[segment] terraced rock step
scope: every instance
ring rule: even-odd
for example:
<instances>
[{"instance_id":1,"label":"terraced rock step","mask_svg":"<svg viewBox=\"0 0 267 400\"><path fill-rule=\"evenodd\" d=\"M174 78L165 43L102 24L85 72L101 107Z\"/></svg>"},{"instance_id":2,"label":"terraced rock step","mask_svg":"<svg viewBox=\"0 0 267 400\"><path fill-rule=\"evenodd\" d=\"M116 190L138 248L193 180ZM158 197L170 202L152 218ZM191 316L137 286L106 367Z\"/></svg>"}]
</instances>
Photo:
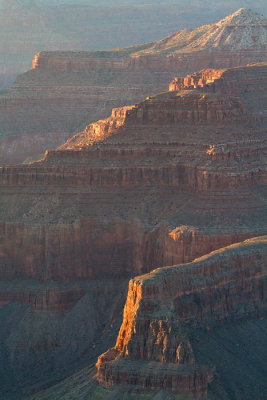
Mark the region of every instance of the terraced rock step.
<instances>
[{"instance_id":1,"label":"terraced rock step","mask_svg":"<svg viewBox=\"0 0 267 400\"><path fill-rule=\"evenodd\" d=\"M176 76L184 76L203 69L228 68L245 65L249 63L266 61L267 44L266 35L267 27L266 18L249 10L242 9L220 21L191 30L187 29L181 30L159 41L114 50L89 52L83 51L45 51L37 54L33 60L33 69L19 76L9 91L0 95L0 164L12 164L25 161L40 159L45 150L55 148L61 145L75 133L81 131L90 123L107 117L113 108L132 104L156 93L168 90L169 82ZM202 83L210 81L207 76ZM192 118L190 112L188 118Z\"/></svg>"},{"instance_id":2,"label":"terraced rock step","mask_svg":"<svg viewBox=\"0 0 267 400\"><path fill-rule=\"evenodd\" d=\"M58 149L49 151L40 162L0 168L0 278L6 288L0 296L2 301L3 339L0 349L6 358L0 369L0 378L6 374L6 365L10 365L9 376L30 377L24 385L38 385L46 375L50 379L64 375L113 346L122 310L128 279L161 267L187 263L210 252L247 239L266 234L266 164L265 151L266 121L264 117L267 101L265 92L266 64L258 64L223 72L224 76L202 87L158 94L131 107L115 110L111 117L93 124ZM169 379L170 390L185 392L189 384L191 393L205 392L210 373L203 358L199 363L191 337L196 329L207 329L218 324L226 326L231 318L235 321L244 316L256 318L261 317L264 289L262 259L251 244L248 251L237 252L232 259L228 250L206 259L181 267L165 268L161 271L177 271L159 280L147 278L133 281L132 307L123 325L117 346L118 362L138 361L181 365L200 365L200 385L197 376L195 388L190 376L189 383ZM18 279L22 281L34 280L43 285L54 282L55 288L9 290ZM110 382L133 379L124 371L116 370L116 379L112 374L112 362L104 367ZM163 388L162 374L152 376L145 367L140 384L145 385L145 380ZM57 340L60 321L64 321L65 330ZM7 384L7 392L15 383L9 380ZM91 280L89 291L82 283ZM23 327L19 332L13 318ZM74 290L70 282L80 282ZM171 317L177 310L179 317ZM161 276L157 271L150 276ZM42 326L41 335L36 328ZM144 297L138 302L139 294Z\"/></svg>"}]
</instances>

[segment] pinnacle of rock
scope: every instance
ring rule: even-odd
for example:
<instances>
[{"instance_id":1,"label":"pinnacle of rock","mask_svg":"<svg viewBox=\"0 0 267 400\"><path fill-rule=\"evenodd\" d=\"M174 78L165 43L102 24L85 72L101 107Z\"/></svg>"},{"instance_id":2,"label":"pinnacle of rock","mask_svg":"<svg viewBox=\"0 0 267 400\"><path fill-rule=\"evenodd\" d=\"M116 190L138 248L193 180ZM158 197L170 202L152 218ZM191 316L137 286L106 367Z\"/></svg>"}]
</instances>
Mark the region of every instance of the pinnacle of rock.
<instances>
[{"instance_id":1,"label":"pinnacle of rock","mask_svg":"<svg viewBox=\"0 0 267 400\"><path fill-rule=\"evenodd\" d=\"M218 22L202 26L198 28L190 30L181 30L160 41L154 42L144 49L136 53L137 55L160 54L173 52L173 54L180 53L186 53L194 51L213 50L240 51L249 50L261 50L265 51L267 48L267 20L264 16L249 9L241 8L232 14L227 16Z\"/></svg>"},{"instance_id":2,"label":"pinnacle of rock","mask_svg":"<svg viewBox=\"0 0 267 400\"><path fill-rule=\"evenodd\" d=\"M237 50L246 50L250 49L259 50L267 49L267 21L264 16L252 11L252 10L241 8L234 13L226 17L215 24L207 25L199 29L200 35L197 30L190 31L190 34L194 38L182 50L205 50L212 49L236 51Z\"/></svg>"},{"instance_id":3,"label":"pinnacle of rock","mask_svg":"<svg viewBox=\"0 0 267 400\"><path fill-rule=\"evenodd\" d=\"M234 13L227 16L218 22L217 25L249 25L266 23L266 18L262 15L250 9L241 8L235 12Z\"/></svg>"}]
</instances>

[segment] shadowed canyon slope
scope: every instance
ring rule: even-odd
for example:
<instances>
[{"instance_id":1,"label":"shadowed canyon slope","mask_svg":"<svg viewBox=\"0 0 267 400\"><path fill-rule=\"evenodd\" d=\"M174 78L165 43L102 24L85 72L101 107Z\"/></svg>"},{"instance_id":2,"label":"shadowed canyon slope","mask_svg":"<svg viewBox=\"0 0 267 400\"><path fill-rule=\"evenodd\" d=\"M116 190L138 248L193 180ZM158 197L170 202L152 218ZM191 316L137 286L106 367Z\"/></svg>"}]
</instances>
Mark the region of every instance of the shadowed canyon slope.
<instances>
[{"instance_id":1,"label":"shadowed canyon slope","mask_svg":"<svg viewBox=\"0 0 267 400\"><path fill-rule=\"evenodd\" d=\"M212 251L246 239L266 234L266 103L267 67L265 63L229 69L222 72L200 72L201 76L212 77L211 82L194 85L185 82L182 90L158 94L132 106L115 109L110 117L92 124L68 141L60 149L48 151L43 160L29 164L0 167L0 246L2 287L0 291L1 313L3 321L1 351L4 355L1 366L1 396L9 398L48 386L87 364L93 364L97 356L113 345L121 321L127 278L150 272L153 268L189 262ZM202 390L207 382L205 364L201 362Z\"/></svg>"},{"instance_id":2,"label":"shadowed canyon slope","mask_svg":"<svg viewBox=\"0 0 267 400\"><path fill-rule=\"evenodd\" d=\"M161 268L130 281L127 300L124 310L124 319L117 340L116 347L109 350L98 359L98 380L109 388L120 383L140 386L144 389L154 390L163 388L183 395L200 396L207 395L208 383L212 381L215 369L215 365L205 366L197 363L190 339L190 332L198 327L212 329L217 325L227 324L227 320L237 321L243 318L259 318L266 314L267 244L267 236L250 240L222 249L184 265ZM264 391L264 381L258 382ZM219 367L222 371L225 366L223 362ZM264 393L257 398L264 398Z\"/></svg>"},{"instance_id":3,"label":"shadowed canyon slope","mask_svg":"<svg viewBox=\"0 0 267 400\"><path fill-rule=\"evenodd\" d=\"M207 400L253 399L264 400L266 396L265 378L267 370L266 359L266 271L267 243L266 237L256 238L218 250L189 264L159 269L130 281L127 301L124 311L124 320L117 341L116 347L100 357L98 361L98 378L102 385L98 386L94 376L95 371L91 365L52 387L26 398L32 400L54 400L74 398L78 396L79 400L95 399L168 400L194 399L207 391L207 381L212 381L208 386ZM187 396L175 395L177 391ZM180 364L186 362L190 364Z\"/></svg>"},{"instance_id":4,"label":"shadowed canyon slope","mask_svg":"<svg viewBox=\"0 0 267 400\"><path fill-rule=\"evenodd\" d=\"M205 68L228 68L265 60L267 47L267 23L264 17L250 10L242 9L216 23L202 26L196 29L183 29L159 41L107 51L83 52L50 52L44 51L37 54L33 61L33 69L19 76L8 92L0 96L0 164L16 163L38 158L45 150L59 146L74 133L82 129L91 122L109 115L112 108L133 103L155 93L167 90L170 82L176 75L182 76Z\"/></svg>"}]
</instances>

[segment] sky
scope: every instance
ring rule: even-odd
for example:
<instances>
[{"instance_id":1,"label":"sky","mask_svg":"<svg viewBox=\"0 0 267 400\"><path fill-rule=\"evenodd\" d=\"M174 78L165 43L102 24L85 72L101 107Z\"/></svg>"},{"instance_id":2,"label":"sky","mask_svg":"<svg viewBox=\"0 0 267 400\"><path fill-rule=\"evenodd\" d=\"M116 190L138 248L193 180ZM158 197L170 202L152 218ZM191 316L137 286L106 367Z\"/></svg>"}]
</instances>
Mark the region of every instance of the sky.
<instances>
[{"instance_id":1,"label":"sky","mask_svg":"<svg viewBox=\"0 0 267 400\"><path fill-rule=\"evenodd\" d=\"M0 0L0 90L10 85L18 73L28 70L31 66L32 59L35 53L44 50L99 50L125 46L158 40L181 29L198 27L205 24L215 22L243 7L250 8L267 16L267 0L164 0Z\"/></svg>"}]
</instances>

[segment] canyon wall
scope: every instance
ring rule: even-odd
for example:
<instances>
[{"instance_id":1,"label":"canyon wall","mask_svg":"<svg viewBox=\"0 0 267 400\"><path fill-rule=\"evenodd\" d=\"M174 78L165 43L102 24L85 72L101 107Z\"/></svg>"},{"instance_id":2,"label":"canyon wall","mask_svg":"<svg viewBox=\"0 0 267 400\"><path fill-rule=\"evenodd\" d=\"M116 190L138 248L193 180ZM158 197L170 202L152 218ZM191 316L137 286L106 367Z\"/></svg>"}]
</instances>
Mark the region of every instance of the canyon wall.
<instances>
[{"instance_id":1,"label":"canyon wall","mask_svg":"<svg viewBox=\"0 0 267 400\"><path fill-rule=\"evenodd\" d=\"M183 78L175 78L170 84L169 91L177 91L187 89L198 89L203 92L222 94L232 96L242 96L244 102L248 96L250 101L250 106L253 105L253 101L255 101L254 96L257 97L257 107L262 108L258 98L265 98L266 94L267 77L266 76L266 62L248 65L245 67L220 70L210 69L200 71L191 75L190 74Z\"/></svg>"},{"instance_id":2,"label":"canyon wall","mask_svg":"<svg viewBox=\"0 0 267 400\"><path fill-rule=\"evenodd\" d=\"M254 122L255 112L247 107L247 102L258 102L258 112L264 112L266 101L263 90L266 80L266 64L260 64L227 71L213 83L204 84L201 90L197 89L165 93L153 96L133 106L115 109L110 117L92 124L69 140L60 149L48 151L41 161L23 165L0 168L1 218L1 248L2 260L1 271L3 279L12 279L16 276L45 280L69 281L75 279L100 278L104 275L125 277L147 272L156 264L160 266L188 261L215 249L266 232L261 220L264 209L264 187L267 178L264 162L266 152L264 120ZM227 91L235 81L239 82L238 88L247 87L238 97L229 96ZM216 87L221 88L218 95Z\"/></svg>"},{"instance_id":3,"label":"canyon wall","mask_svg":"<svg viewBox=\"0 0 267 400\"><path fill-rule=\"evenodd\" d=\"M185 226L178 227L173 232L163 225L153 231L146 232L143 226L134 219L131 223L121 220L113 220L105 224L85 217L82 221L71 224L57 224L31 225L20 223L1 223L1 243L0 247L1 257L1 279L11 281L15 279L33 279L47 282L51 281L68 282L85 279L124 278L149 271L156 265L162 266L179 262L190 261L196 257L207 253L223 245L227 245L252 235L249 230L242 232L208 234ZM3 294L2 302L9 302L17 300L8 294ZM69 298L71 304L74 294L70 293ZM29 301L21 295L22 303ZM48 297L48 307L51 302ZM31 301L40 301L32 299Z\"/></svg>"},{"instance_id":4,"label":"canyon wall","mask_svg":"<svg viewBox=\"0 0 267 400\"><path fill-rule=\"evenodd\" d=\"M33 69L19 76L8 92L0 95L0 164L11 164L40 159L45 150L55 148L61 145L76 132L85 128L89 123L108 116L113 108L132 104L156 93L167 90L170 82L176 75L182 76L203 69L230 68L266 60L266 18L249 10L239 10L238 12L217 23L204 26L194 30L181 30L159 41L107 51L45 51L37 53L33 60ZM218 43L214 41L218 34ZM225 34L229 41L225 40Z\"/></svg>"},{"instance_id":5,"label":"canyon wall","mask_svg":"<svg viewBox=\"0 0 267 400\"><path fill-rule=\"evenodd\" d=\"M105 139L121 127L135 126L136 127L145 125L154 126L160 126L169 125L177 123L206 123L210 124L230 120L231 122L241 116L245 116L246 112L244 107L239 98L223 96L218 97L206 94L184 92L172 97L169 93L162 95L158 95L151 97L137 105L113 109L110 117L87 126L83 132L73 136L67 143L62 146L62 149L66 149L83 148Z\"/></svg>"},{"instance_id":6,"label":"canyon wall","mask_svg":"<svg viewBox=\"0 0 267 400\"><path fill-rule=\"evenodd\" d=\"M213 83L198 88L155 95L133 106L115 109L111 116L90 125L58 149L48 151L42 161L16 166L0 167L0 272L2 281L0 287L1 339L1 352L5 355L0 375L4 383L0 387L4 396L14 388L24 391L32 385L34 391L45 379L51 383L85 365L114 344L115 335L120 325L128 278L149 272L155 268L189 262L212 251L249 238L266 234L265 214L266 208L266 171L264 162L266 155L266 123L264 117L266 98L264 92L266 64L235 69L233 73L225 73ZM191 338L186 336L177 345L174 334L175 355L180 359L179 372L166 342L166 353L159 352L156 360L152 359L154 345L151 341L151 360L142 360L142 367L133 360L119 358L110 375L110 383L120 382L122 367L126 381L156 388L166 378L166 387L183 387L184 393L205 394L213 372L213 366L198 362ZM166 332L175 328L164 323L154 326L160 340L168 336ZM245 88L248 76L251 83L246 90L235 92L233 82L238 81L241 88ZM152 362L155 373L152 378L145 362ZM190 307L184 306L186 318L190 318ZM222 79L223 83L218 91L213 87ZM138 353L145 351L138 347Z\"/></svg>"},{"instance_id":7,"label":"canyon wall","mask_svg":"<svg viewBox=\"0 0 267 400\"><path fill-rule=\"evenodd\" d=\"M258 317L266 313L266 268L267 246L266 237L260 237L216 251L191 263L173 267L160 268L148 274L134 279L130 281L128 295L124 311L124 317L115 348L100 356L97 364L99 381L108 386L120 383L141 385L143 389L165 388L181 394L200 396L207 393L207 385L212 378L212 367L206 368L197 366L193 351L188 334L196 325L210 328L219 323L227 324L227 320L237 320L241 318Z\"/></svg>"},{"instance_id":8,"label":"canyon wall","mask_svg":"<svg viewBox=\"0 0 267 400\"><path fill-rule=\"evenodd\" d=\"M94 359L105 350L107 344L113 344L114 338L112 327L116 331L120 325L127 281L118 279L87 280L72 282L66 285L50 281L45 283L32 279L16 279L8 282L1 279L0 290L0 315L2 323L0 328L1 342L0 377L0 398L27 398L26 394L33 393L36 389L65 378Z\"/></svg>"}]
</instances>

